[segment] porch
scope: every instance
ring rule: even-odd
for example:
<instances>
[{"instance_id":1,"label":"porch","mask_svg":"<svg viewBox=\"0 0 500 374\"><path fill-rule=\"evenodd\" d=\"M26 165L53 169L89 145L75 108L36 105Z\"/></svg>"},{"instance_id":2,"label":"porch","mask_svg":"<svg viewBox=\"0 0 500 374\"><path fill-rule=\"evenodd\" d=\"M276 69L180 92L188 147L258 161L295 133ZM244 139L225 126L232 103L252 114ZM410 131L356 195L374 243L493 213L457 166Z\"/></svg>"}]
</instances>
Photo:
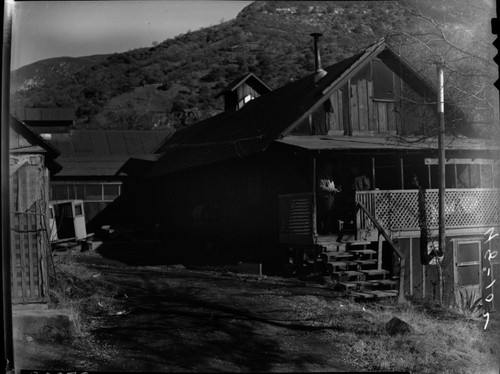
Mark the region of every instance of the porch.
<instances>
[{"instance_id":1,"label":"porch","mask_svg":"<svg viewBox=\"0 0 500 374\"><path fill-rule=\"evenodd\" d=\"M360 191L355 192L356 213L353 224L343 222L338 233L327 235L319 235L317 231L315 197L313 193L288 194L279 196L279 243L293 250L294 254L294 266L307 266L311 269L329 269L328 274L335 276L339 285L345 288L346 293L356 296L371 294L362 290L360 286L379 284L391 284L387 279L392 279L393 289L397 289L400 296L404 294L411 294L411 283L405 277L411 276L410 266L413 259L409 258L410 264L404 258L409 256L392 242L396 239L406 237L419 237L421 228L425 227L430 232L438 227L438 189L429 189L425 190L382 190ZM500 189L486 188L484 189L447 189L445 195L445 218L447 232L454 232L462 234L476 230L482 233L490 227L497 227L500 219ZM359 279L360 273L367 275L379 272L381 277L377 279ZM369 258L359 258L360 253L370 254ZM362 252L356 250L355 246L363 245ZM350 265L354 265L356 273Z\"/></svg>"},{"instance_id":2,"label":"porch","mask_svg":"<svg viewBox=\"0 0 500 374\"><path fill-rule=\"evenodd\" d=\"M439 217L438 189L428 189L426 190L388 190L360 191L356 192L356 202L362 204L384 229L393 235L399 232L420 230L423 225L428 229L437 229ZM456 229L467 229L498 226L500 219L500 189L494 188L484 188L482 189L446 189L445 194L445 226L447 230ZM361 230L368 230L374 227L365 213L361 211L356 215L356 229Z\"/></svg>"},{"instance_id":3,"label":"porch","mask_svg":"<svg viewBox=\"0 0 500 374\"><path fill-rule=\"evenodd\" d=\"M358 210L350 234L341 236L357 238L362 236L368 230L378 230L369 215L392 237L404 231L418 231L425 223L426 229L437 229L439 208L438 201L438 189L418 190L382 190L360 191L355 192L355 203L363 206L366 210ZM494 188L483 188L481 189L446 189L445 194L445 221L446 229L460 229L490 227L497 226L500 221L500 189ZM279 195L279 237L280 243L298 244L316 244L324 237L337 240L342 233L331 235L318 235L317 226L315 197L312 192Z\"/></svg>"}]
</instances>

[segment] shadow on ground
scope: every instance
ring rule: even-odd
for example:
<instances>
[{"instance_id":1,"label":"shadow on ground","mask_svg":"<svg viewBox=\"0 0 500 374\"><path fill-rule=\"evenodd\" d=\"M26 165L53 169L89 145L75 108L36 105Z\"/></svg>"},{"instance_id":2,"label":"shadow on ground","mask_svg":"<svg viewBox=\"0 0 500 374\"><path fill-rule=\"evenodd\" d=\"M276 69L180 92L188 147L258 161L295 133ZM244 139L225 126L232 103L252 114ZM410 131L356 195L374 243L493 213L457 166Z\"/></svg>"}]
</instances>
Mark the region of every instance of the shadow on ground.
<instances>
[{"instance_id":1,"label":"shadow on ground","mask_svg":"<svg viewBox=\"0 0 500 374\"><path fill-rule=\"evenodd\" d=\"M106 269L106 277L120 285L127 297L124 314L107 317L92 333L101 344L114 346L121 356L115 359L106 370L177 371L307 371L315 370L340 371L340 364L334 354L325 354L324 349L332 349L331 345L319 345L318 337L326 328L319 326L309 326L290 320L291 313L282 305L265 303L261 296L264 289L257 284L249 284L205 274L192 274L187 270L171 271L159 268L153 270L146 268L123 267Z\"/></svg>"}]
</instances>

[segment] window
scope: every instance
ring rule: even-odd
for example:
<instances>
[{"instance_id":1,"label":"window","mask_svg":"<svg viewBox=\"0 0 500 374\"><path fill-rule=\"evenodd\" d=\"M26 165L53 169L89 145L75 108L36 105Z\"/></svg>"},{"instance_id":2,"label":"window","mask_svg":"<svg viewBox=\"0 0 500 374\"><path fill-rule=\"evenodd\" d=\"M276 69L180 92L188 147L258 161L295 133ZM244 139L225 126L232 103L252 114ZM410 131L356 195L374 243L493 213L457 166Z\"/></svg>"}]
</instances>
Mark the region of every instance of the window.
<instances>
[{"instance_id":1,"label":"window","mask_svg":"<svg viewBox=\"0 0 500 374\"><path fill-rule=\"evenodd\" d=\"M372 74L374 89L374 99L385 100L389 100L394 101L394 75L392 71L382 62L377 60L372 60Z\"/></svg>"},{"instance_id":2,"label":"window","mask_svg":"<svg viewBox=\"0 0 500 374\"><path fill-rule=\"evenodd\" d=\"M82 216L83 214L83 205L81 204L76 204L75 207L75 216Z\"/></svg>"},{"instance_id":3,"label":"window","mask_svg":"<svg viewBox=\"0 0 500 374\"><path fill-rule=\"evenodd\" d=\"M68 190L67 185L53 185L51 189L51 200L67 200L68 198Z\"/></svg>"},{"instance_id":4,"label":"window","mask_svg":"<svg viewBox=\"0 0 500 374\"><path fill-rule=\"evenodd\" d=\"M456 277L455 281L458 286L479 286L480 282L481 260L481 250L480 241L472 241L468 242L456 242L455 245L456 267Z\"/></svg>"},{"instance_id":5,"label":"window","mask_svg":"<svg viewBox=\"0 0 500 374\"><path fill-rule=\"evenodd\" d=\"M86 184L85 187L85 200L102 200L103 196L102 195L102 185L100 184Z\"/></svg>"},{"instance_id":6,"label":"window","mask_svg":"<svg viewBox=\"0 0 500 374\"><path fill-rule=\"evenodd\" d=\"M482 187L485 188L493 188L493 172L492 165L480 165L481 183Z\"/></svg>"},{"instance_id":7,"label":"window","mask_svg":"<svg viewBox=\"0 0 500 374\"><path fill-rule=\"evenodd\" d=\"M470 172L469 165L462 164L458 164L457 167L457 187L460 188L470 188Z\"/></svg>"},{"instance_id":8,"label":"window","mask_svg":"<svg viewBox=\"0 0 500 374\"><path fill-rule=\"evenodd\" d=\"M69 190L69 198L72 199L83 199L84 197L84 188L83 184L70 184L69 186L68 184Z\"/></svg>"},{"instance_id":9,"label":"window","mask_svg":"<svg viewBox=\"0 0 500 374\"><path fill-rule=\"evenodd\" d=\"M238 105L238 109L242 108L245 104L254 99L254 96L251 94L247 94L246 96L239 101Z\"/></svg>"},{"instance_id":10,"label":"window","mask_svg":"<svg viewBox=\"0 0 500 374\"><path fill-rule=\"evenodd\" d=\"M104 184L103 187L103 195L104 193L103 199L106 200L113 200L120 195L120 186L117 184Z\"/></svg>"}]
</instances>

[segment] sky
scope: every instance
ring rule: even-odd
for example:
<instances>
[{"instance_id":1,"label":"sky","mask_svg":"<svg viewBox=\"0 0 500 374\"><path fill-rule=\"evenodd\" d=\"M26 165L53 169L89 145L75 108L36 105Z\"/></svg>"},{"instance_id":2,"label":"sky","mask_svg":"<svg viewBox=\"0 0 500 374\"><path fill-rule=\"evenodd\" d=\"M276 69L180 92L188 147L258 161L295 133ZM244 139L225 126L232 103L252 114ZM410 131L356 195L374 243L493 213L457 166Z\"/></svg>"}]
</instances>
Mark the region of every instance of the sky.
<instances>
[{"instance_id":1,"label":"sky","mask_svg":"<svg viewBox=\"0 0 500 374\"><path fill-rule=\"evenodd\" d=\"M232 19L252 1L190 0L149 0L145 1L121 0L119 1L18 1L14 3L12 26L11 70L43 59L66 56L77 57L128 51L132 49L151 46L154 41L160 42L186 32L213 25Z\"/></svg>"}]
</instances>

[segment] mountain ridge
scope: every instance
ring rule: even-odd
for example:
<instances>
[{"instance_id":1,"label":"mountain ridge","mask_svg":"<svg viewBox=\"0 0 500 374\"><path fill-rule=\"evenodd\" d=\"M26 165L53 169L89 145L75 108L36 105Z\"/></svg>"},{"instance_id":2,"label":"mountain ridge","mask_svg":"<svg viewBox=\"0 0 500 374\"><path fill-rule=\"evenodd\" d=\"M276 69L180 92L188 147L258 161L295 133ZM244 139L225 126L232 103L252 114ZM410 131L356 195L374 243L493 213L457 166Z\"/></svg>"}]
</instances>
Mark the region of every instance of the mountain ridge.
<instances>
[{"instance_id":1,"label":"mountain ridge","mask_svg":"<svg viewBox=\"0 0 500 374\"><path fill-rule=\"evenodd\" d=\"M216 25L185 33L152 46L119 53L71 58L54 58L37 62L16 70L12 76L12 106L71 107L76 108L77 124L80 128L179 128L222 111L222 101L214 99L230 82L248 72L252 72L272 87L276 88L312 72L315 68L310 33L319 31L323 33L320 44L323 65L327 66L353 55L384 36L404 55L410 55L411 61L422 75L432 80L435 69L428 50L434 48L433 42L422 38L417 42L414 35L443 31L449 34L467 35L466 30L476 30L480 12L472 10L461 0L451 7L443 2L434 3L428 0L422 2L410 1L401 6L392 2L270 1L258 1L247 6L232 20ZM448 76L461 82L454 94L460 98L459 92L466 84L474 86L482 83L466 82L462 76L471 75L471 62L460 64L458 52L449 50L445 56L457 61ZM464 48L479 48L473 41L463 40ZM428 20L430 16L442 29L434 29ZM490 75L490 67L480 67ZM414 3L427 5L416 8ZM483 60L492 57L486 53Z\"/></svg>"}]
</instances>

